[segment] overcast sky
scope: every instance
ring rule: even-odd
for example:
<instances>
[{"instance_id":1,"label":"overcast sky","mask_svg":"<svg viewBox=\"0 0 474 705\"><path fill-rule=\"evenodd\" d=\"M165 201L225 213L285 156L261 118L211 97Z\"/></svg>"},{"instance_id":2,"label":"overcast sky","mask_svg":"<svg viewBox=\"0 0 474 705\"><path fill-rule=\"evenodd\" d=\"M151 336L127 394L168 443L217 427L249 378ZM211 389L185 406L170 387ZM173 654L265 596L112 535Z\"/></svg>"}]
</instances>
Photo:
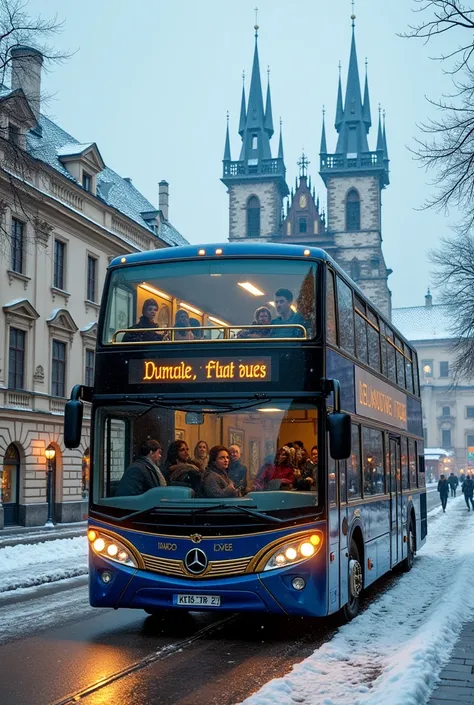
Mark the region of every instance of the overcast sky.
<instances>
[{"instance_id":1,"label":"overcast sky","mask_svg":"<svg viewBox=\"0 0 474 705\"><path fill-rule=\"evenodd\" d=\"M240 140L237 132L243 69L249 86L254 44L254 0L67 0L30 0L30 12L65 19L65 29L55 40L58 47L76 52L65 64L53 68L44 78L44 91L54 96L43 111L81 142L96 141L106 163L124 177L129 177L153 204L158 205L158 182L164 178L170 183L170 220L191 243L220 242L228 239L228 199L225 186L220 182L227 110L230 114L232 157L238 159ZM414 0L356 0L356 38L361 81L367 56L373 126L369 135L369 147L375 150L378 103L386 110L391 185L383 191L383 247L387 266L394 270L389 280L394 306L423 305L427 286L434 284L427 254L449 230L449 217L419 208L432 191L429 176L416 164L408 149L417 133L416 125L433 113L424 96L437 97L450 87L438 63L428 59L437 49L396 36L416 20ZM339 59L345 88L351 37L351 0L259 0L259 50L262 81L266 87L266 67L270 65L274 123L282 118L288 184L293 185L303 145L310 161L310 172L324 204L326 191L318 173L322 105L326 106L328 150L336 149L334 124ZM278 131L272 139L274 155L278 146Z\"/></svg>"}]
</instances>

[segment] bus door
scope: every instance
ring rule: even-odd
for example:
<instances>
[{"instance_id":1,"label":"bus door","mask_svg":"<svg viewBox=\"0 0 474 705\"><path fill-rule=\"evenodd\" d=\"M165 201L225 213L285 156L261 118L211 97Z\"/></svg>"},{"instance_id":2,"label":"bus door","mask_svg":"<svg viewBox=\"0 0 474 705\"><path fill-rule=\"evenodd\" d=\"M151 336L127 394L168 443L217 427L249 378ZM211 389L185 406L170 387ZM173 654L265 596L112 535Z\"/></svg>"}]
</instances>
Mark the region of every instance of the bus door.
<instances>
[{"instance_id":1,"label":"bus door","mask_svg":"<svg viewBox=\"0 0 474 705\"><path fill-rule=\"evenodd\" d=\"M400 506L401 490L400 482L401 476L401 464L400 441L400 437L390 437L389 441L390 469L389 478L390 476L390 517L391 551L391 564L393 568L402 559L399 553L401 548L399 538L400 534L401 522Z\"/></svg>"}]
</instances>

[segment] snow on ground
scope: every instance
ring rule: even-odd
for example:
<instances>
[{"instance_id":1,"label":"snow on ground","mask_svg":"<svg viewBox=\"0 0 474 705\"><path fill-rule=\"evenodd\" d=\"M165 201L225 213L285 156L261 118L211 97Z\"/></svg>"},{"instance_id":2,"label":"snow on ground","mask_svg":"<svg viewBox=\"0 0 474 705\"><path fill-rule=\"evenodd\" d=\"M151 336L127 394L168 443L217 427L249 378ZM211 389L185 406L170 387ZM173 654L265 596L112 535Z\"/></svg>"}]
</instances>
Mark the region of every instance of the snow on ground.
<instances>
[{"instance_id":1,"label":"snow on ground","mask_svg":"<svg viewBox=\"0 0 474 705\"><path fill-rule=\"evenodd\" d=\"M0 594L9 591L26 588L77 576L87 574L88 570L87 561L87 540L85 536L54 540L31 545L19 544L15 546L8 546L0 549Z\"/></svg>"},{"instance_id":2,"label":"snow on ground","mask_svg":"<svg viewBox=\"0 0 474 705\"><path fill-rule=\"evenodd\" d=\"M413 570L404 576L387 592L374 601L367 610L349 624L342 627L332 640L328 642L299 664L286 676L269 682L259 691L245 700L244 705L419 705L427 702L442 667L447 661L464 622L474 619L474 541L474 512L468 512L462 496L449 500L446 515L438 507L430 513L428 541L417 556Z\"/></svg>"}]
</instances>

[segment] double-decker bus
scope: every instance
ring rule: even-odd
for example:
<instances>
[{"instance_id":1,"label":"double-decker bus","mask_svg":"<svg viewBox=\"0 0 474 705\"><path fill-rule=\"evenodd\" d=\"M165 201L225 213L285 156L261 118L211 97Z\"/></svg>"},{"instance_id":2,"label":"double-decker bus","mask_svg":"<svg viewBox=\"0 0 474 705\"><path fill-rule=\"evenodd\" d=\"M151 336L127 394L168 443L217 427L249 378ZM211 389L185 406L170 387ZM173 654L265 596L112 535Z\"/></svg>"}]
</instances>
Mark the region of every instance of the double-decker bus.
<instances>
[{"instance_id":1,"label":"double-decker bus","mask_svg":"<svg viewBox=\"0 0 474 705\"><path fill-rule=\"evenodd\" d=\"M228 243L220 245L186 246L123 256L112 261L107 272L99 320L94 387L75 386L65 413L65 444L71 448L80 446L83 401L92 403L89 528L90 558L90 603L97 607L140 608L152 613L167 609L249 611L324 617L341 609L348 620L357 614L361 591L396 566L411 570L414 555L426 539L427 521L421 409L416 351L323 250L292 245ZM199 441L211 446L238 446L247 475L241 496L204 496L199 487L169 480L137 495L121 492L121 480L145 441L159 440L165 460L170 444L183 441L192 454ZM312 469L302 483L301 454L295 453L295 442L314 452ZM281 448L287 468L281 472ZM152 315L142 323L151 303Z\"/></svg>"}]
</instances>

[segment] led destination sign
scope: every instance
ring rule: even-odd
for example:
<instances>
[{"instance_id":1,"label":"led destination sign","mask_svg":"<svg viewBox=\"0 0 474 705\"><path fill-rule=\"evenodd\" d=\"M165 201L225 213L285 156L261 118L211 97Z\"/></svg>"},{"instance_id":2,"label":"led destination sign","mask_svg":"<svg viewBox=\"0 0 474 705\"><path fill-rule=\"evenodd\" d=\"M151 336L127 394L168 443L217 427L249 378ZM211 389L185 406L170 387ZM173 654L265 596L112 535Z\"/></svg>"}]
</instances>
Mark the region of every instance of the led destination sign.
<instances>
[{"instance_id":1,"label":"led destination sign","mask_svg":"<svg viewBox=\"0 0 474 705\"><path fill-rule=\"evenodd\" d=\"M355 371L356 393L356 410L358 414L377 420L385 422L402 429L407 429L407 398L405 394L398 390L366 371L356 367Z\"/></svg>"},{"instance_id":2,"label":"led destination sign","mask_svg":"<svg viewBox=\"0 0 474 705\"><path fill-rule=\"evenodd\" d=\"M271 357L236 358L231 357L217 358L166 359L155 359L133 360L130 363L129 379L130 383L180 383L239 382L264 382L277 381L274 373L272 378Z\"/></svg>"}]
</instances>

